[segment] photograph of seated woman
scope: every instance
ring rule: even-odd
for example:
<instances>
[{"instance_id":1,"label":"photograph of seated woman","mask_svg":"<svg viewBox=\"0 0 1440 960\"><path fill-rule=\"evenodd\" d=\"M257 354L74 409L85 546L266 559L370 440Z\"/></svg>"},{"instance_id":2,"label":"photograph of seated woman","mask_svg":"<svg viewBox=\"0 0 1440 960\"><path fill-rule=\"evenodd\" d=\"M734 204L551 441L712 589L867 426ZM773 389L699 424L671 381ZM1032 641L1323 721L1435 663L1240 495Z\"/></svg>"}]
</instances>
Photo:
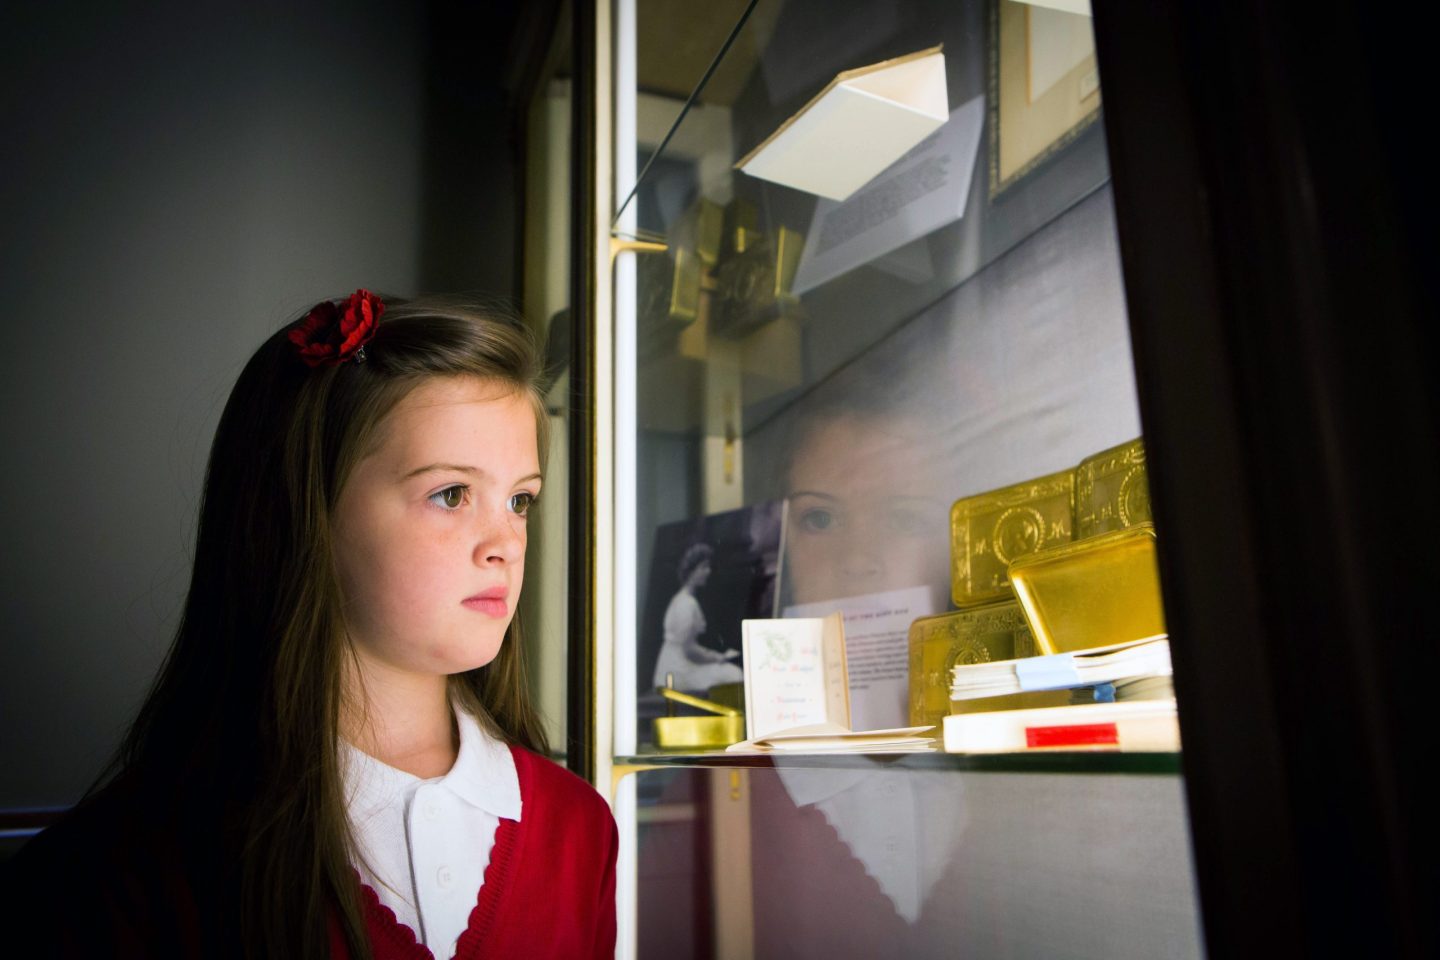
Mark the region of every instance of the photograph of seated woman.
<instances>
[{"instance_id":1,"label":"photograph of seated woman","mask_svg":"<svg viewBox=\"0 0 1440 960\"><path fill-rule=\"evenodd\" d=\"M584 781L553 761L526 679L516 609L524 578L528 518L542 490L547 446L536 353L526 328L504 315L456 299L395 300L362 291L319 304L269 337L246 364L222 413L209 459L188 596L170 654L115 760L75 809L33 839L5 867L0 899L7 929L39 931L44 956L462 957L593 958L614 956L617 831L608 804Z\"/></svg>"},{"instance_id":2,"label":"photograph of seated woman","mask_svg":"<svg viewBox=\"0 0 1440 960\"><path fill-rule=\"evenodd\" d=\"M716 685L742 682L743 670L733 662L740 652L732 649L721 652L705 646L700 642L708 626L696 594L707 583L712 571L713 548L704 543L696 543L687 549L678 565L679 588L668 604L663 621L663 643L655 666L654 686L666 686L668 677L674 689L689 692L703 692Z\"/></svg>"}]
</instances>

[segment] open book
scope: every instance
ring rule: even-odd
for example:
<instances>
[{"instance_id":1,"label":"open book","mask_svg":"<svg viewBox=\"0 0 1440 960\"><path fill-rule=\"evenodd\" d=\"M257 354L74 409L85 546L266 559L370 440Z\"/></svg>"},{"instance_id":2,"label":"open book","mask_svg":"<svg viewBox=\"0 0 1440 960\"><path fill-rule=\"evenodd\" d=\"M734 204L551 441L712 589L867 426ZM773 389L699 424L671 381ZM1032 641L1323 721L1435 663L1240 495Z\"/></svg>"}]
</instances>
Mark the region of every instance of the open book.
<instances>
[{"instance_id":1,"label":"open book","mask_svg":"<svg viewBox=\"0 0 1440 960\"><path fill-rule=\"evenodd\" d=\"M850 704L843 615L837 612L822 618L759 619L743 620L746 717L748 739L727 748L734 752L890 750L927 747L932 738L922 735L934 726L853 731L850 727Z\"/></svg>"},{"instance_id":2,"label":"open book","mask_svg":"<svg viewBox=\"0 0 1440 960\"><path fill-rule=\"evenodd\" d=\"M847 730L850 722L849 688L842 614L835 613L823 618L749 619L742 621L742 633L747 737L754 740L792 727L830 723Z\"/></svg>"}]
</instances>

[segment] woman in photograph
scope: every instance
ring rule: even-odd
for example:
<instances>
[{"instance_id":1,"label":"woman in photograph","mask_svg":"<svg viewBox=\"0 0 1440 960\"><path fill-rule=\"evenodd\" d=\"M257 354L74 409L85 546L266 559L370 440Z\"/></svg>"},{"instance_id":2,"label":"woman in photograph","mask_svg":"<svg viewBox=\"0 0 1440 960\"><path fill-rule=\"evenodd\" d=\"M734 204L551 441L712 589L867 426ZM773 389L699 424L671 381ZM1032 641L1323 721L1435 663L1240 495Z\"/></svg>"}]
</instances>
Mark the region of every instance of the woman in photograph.
<instances>
[{"instance_id":1,"label":"woman in photograph","mask_svg":"<svg viewBox=\"0 0 1440 960\"><path fill-rule=\"evenodd\" d=\"M696 543L689 547L682 557L677 570L680 587L670 601L663 619L664 638L655 669L654 682L656 686L669 685L684 692L703 692L716 685L742 682L744 672L733 661L740 653L734 650L717 651L703 645L700 641L708 626L696 594L708 581L712 568L713 549L706 543Z\"/></svg>"}]
</instances>

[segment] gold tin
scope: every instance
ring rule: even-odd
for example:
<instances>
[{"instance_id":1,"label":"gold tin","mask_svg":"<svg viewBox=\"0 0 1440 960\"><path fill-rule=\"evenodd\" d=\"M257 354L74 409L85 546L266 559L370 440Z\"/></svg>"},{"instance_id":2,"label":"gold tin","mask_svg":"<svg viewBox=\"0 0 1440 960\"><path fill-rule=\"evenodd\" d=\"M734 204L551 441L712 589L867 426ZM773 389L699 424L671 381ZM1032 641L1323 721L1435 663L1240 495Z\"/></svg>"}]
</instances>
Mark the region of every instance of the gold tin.
<instances>
[{"instance_id":1,"label":"gold tin","mask_svg":"<svg viewBox=\"0 0 1440 960\"><path fill-rule=\"evenodd\" d=\"M1035 655L1036 651L1030 629L1018 604L1012 600L916 619L909 629L910 726L937 724L951 711L950 692L952 680L951 669L954 665L1012 659Z\"/></svg>"},{"instance_id":2,"label":"gold tin","mask_svg":"<svg viewBox=\"0 0 1440 960\"><path fill-rule=\"evenodd\" d=\"M744 716L687 716L683 717L659 717L654 720L654 733L657 747L668 750L691 749L722 749L744 739Z\"/></svg>"},{"instance_id":3,"label":"gold tin","mask_svg":"<svg viewBox=\"0 0 1440 960\"><path fill-rule=\"evenodd\" d=\"M1143 440L1137 439L1096 454L1082 461L1075 471L1075 536L1079 539L1126 528L1152 520Z\"/></svg>"},{"instance_id":4,"label":"gold tin","mask_svg":"<svg viewBox=\"0 0 1440 960\"><path fill-rule=\"evenodd\" d=\"M803 234L780 225L772 234L737 230L735 252L721 260L715 271L719 289L719 305L713 317L712 331L718 336L734 339L743 337L782 317L803 317L800 299L792 291L804 242Z\"/></svg>"},{"instance_id":5,"label":"gold tin","mask_svg":"<svg viewBox=\"0 0 1440 960\"><path fill-rule=\"evenodd\" d=\"M1133 527L1038 552L1012 564L1009 573L1039 650L1042 655L1081 650L1166 634L1156 559L1154 526L1144 522Z\"/></svg>"},{"instance_id":6,"label":"gold tin","mask_svg":"<svg viewBox=\"0 0 1440 960\"><path fill-rule=\"evenodd\" d=\"M743 713L744 707L744 682L735 682L711 686L707 692L707 699L715 704L733 709L738 713Z\"/></svg>"},{"instance_id":7,"label":"gold tin","mask_svg":"<svg viewBox=\"0 0 1440 960\"><path fill-rule=\"evenodd\" d=\"M693 707L714 715L698 716L677 716L671 715L653 719L656 746L663 749L720 749L745 739L743 711L730 706L683 693L668 686L658 688L658 692L669 701Z\"/></svg>"},{"instance_id":8,"label":"gold tin","mask_svg":"<svg viewBox=\"0 0 1440 960\"><path fill-rule=\"evenodd\" d=\"M700 261L706 269L713 268L718 262L724 229L724 209L718 204L702 198L698 201L695 215L694 244L695 251Z\"/></svg>"},{"instance_id":9,"label":"gold tin","mask_svg":"<svg viewBox=\"0 0 1440 960\"><path fill-rule=\"evenodd\" d=\"M1008 573L1009 564L1038 550L1072 540L1074 471L1067 470L956 501L951 509L952 561L952 597L957 607L1009 597L1012 593Z\"/></svg>"}]
</instances>

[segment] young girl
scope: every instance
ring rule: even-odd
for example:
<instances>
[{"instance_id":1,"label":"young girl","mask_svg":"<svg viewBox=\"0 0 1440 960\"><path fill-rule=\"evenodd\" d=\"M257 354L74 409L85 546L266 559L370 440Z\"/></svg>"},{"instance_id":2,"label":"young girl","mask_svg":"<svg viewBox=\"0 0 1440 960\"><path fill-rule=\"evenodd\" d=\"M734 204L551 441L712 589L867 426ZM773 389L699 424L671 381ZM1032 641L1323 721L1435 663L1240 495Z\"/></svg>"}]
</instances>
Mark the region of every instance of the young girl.
<instances>
[{"instance_id":1,"label":"young girl","mask_svg":"<svg viewBox=\"0 0 1440 960\"><path fill-rule=\"evenodd\" d=\"M244 368L222 415L208 467L191 586L173 648L113 766L114 776L59 824L32 840L9 868L3 902L15 913L6 929L35 933L46 955L241 955L271 957L593 957L613 955L616 831L607 806L587 784L547 759L544 734L527 697L516 608L523 581L527 517L541 491L545 440L536 355L522 328L473 308L440 300L384 301L362 289L344 301L323 303L268 339Z\"/></svg>"}]
</instances>

